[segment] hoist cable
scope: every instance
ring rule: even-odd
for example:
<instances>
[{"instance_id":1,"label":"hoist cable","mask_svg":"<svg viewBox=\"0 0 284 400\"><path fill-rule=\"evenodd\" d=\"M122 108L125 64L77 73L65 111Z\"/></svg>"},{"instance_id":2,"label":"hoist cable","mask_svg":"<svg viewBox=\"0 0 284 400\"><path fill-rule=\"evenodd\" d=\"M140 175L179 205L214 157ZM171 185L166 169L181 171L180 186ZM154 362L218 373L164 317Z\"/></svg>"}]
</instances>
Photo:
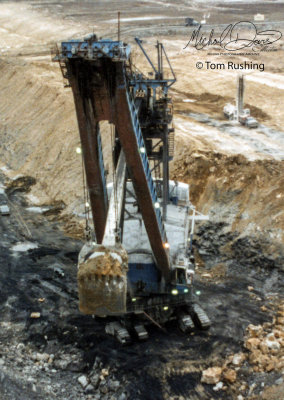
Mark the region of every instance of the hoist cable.
<instances>
[{"instance_id":1,"label":"hoist cable","mask_svg":"<svg viewBox=\"0 0 284 400\"><path fill-rule=\"evenodd\" d=\"M113 123L111 126L111 133L112 147L113 151L112 151L113 171L113 180L114 200L114 206L116 231L117 233L118 228L117 224L118 216L118 210L117 191L117 184L115 162L115 129Z\"/></svg>"},{"instance_id":2,"label":"hoist cable","mask_svg":"<svg viewBox=\"0 0 284 400\"><path fill-rule=\"evenodd\" d=\"M82 155L82 171L83 189L84 202L85 212L85 220L86 228L85 226L86 232L86 234L89 230L89 210L88 193L86 185L85 171L83 153Z\"/></svg>"},{"instance_id":3,"label":"hoist cable","mask_svg":"<svg viewBox=\"0 0 284 400\"><path fill-rule=\"evenodd\" d=\"M118 236L118 211L117 190L117 183L115 159L115 150L116 144L115 131L115 127L112 122L111 127L111 131L112 153L112 158L113 172L112 170L113 180L114 207L115 223L115 236ZM109 82L109 87L110 93L112 92L113 88L113 75L111 70ZM114 107L113 102L113 98L111 95L110 99L111 107L111 113L113 113L113 109ZM112 121L114 121L113 114L111 120Z\"/></svg>"}]
</instances>

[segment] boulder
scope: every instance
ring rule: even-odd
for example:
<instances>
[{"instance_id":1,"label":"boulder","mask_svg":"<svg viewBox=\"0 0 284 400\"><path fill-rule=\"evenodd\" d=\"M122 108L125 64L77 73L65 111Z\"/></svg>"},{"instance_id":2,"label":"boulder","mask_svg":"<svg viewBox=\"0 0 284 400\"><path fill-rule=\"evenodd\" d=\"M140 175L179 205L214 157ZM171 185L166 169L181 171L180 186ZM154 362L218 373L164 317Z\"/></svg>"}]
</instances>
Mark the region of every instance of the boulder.
<instances>
[{"instance_id":1,"label":"boulder","mask_svg":"<svg viewBox=\"0 0 284 400\"><path fill-rule=\"evenodd\" d=\"M33 312L30 314L30 318L37 319L41 317L41 313L39 312Z\"/></svg>"},{"instance_id":2,"label":"boulder","mask_svg":"<svg viewBox=\"0 0 284 400\"><path fill-rule=\"evenodd\" d=\"M95 389L93 385L92 384L88 384L85 389L85 392L86 394L94 392Z\"/></svg>"},{"instance_id":3,"label":"boulder","mask_svg":"<svg viewBox=\"0 0 284 400\"><path fill-rule=\"evenodd\" d=\"M234 383L236 381L237 375L235 370L231 369L226 369L228 370L223 371L223 376L224 380L225 380L230 383Z\"/></svg>"},{"instance_id":4,"label":"boulder","mask_svg":"<svg viewBox=\"0 0 284 400\"><path fill-rule=\"evenodd\" d=\"M105 368L101 370L101 375L104 377L109 375L109 373L108 369Z\"/></svg>"},{"instance_id":5,"label":"boulder","mask_svg":"<svg viewBox=\"0 0 284 400\"><path fill-rule=\"evenodd\" d=\"M244 361L245 361L246 357L247 356L243 353L238 353L234 355L232 360L232 364L236 366L241 366Z\"/></svg>"},{"instance_id":6,"label":"boulder","mask_svg":"<svg viewBox=\"0 0 284 400\"><path fill-rule=\"evenodd\" d=\"M251 338L247 339L247 340L245 344L245 347L249 350L254 350L258 349L259 346L261 342L260 339L256 338Z\"/></svg>"},{"instance_id":7,"label":"boulder","mask_svg":"<svg viewBox=\"0 0 284 400\"><path fill-rule=\"evenodd\" d=\"M269 371L275 370L275 369L277 365L277 358L273 357L267 362L267 366L266 364L265 369L266 372L271 372Z\"/></svg>"},{"instance_id":8,"label":"boulder","mask_svg":"<svg viewBox=\"0 0 284 400\"><path fill-rule=\"evenodd\" d=\"M249 333L249 336L253 338L255 338L260 337L263 331L263 329L261 325L255 325L249 324L251 325L248 325L247 329Z\"/></svg>"},{"instance_id":9,"label":"boulder","mask_svg":"<svg viewBox=\"0 0 284 400\"><path fill-rule=\"evenodd\" d=\"M279 351L281 346L280 347L280 343L276 340L274 336L273 337L273 338L272 337L268 337L264 340L264 344L267 345L267 346L269 349ZM274 341L273 339L274 338Z\"/></svg>"},{"instance_id":10,"label":"boulder","mask_svg":"<svg viewBox=\"0 0 284 400\"><path fill-rule=\"evenodd\" d=\"M48 361L50 357L48 353L36 353L36 360L39 361L47 362Z\"/></svg>"},{"instance_id":11,"label":"boulder","mask_svg":"<svg viewBox=\"0 0 284 400\"><path fill-rule=\"evenodd\" d=\"M218 391L222 389L223 387L223 381L222 383L221 381L217 383L213 388L214 391Z\"/></svg>"},{"instance_id":12,"label":"boulder","mask_svg":"<svg viewBox=\"0 0 284 400\"><path fill-rule=\"evenodd\" d=\"M203 383L210 384L217 384L220 380L222 372L222 368L218 367L212 367L203 371L202 374L201 382Z\"/></svg>"},{"instance_id":13,"label":"boulder","mask_svg":"<svg viewBox=\"0 0 284 400\"><path fill-rule=\"evenodd\" d=\"M110 380L108 383L108 386L110 390L115 392L116 391L118 390L120 386L120 382L116 380L114 381Z\"/></svg>"},{"instance_id":14,"label":"boulder","mask_svg":"<svg viewBox=\"0 0 284 400\"><path fill-rule=\"evenodd\" d=\"M78 379L78 381L84 389L85 388L86 388L88 384L88 380L86 376L85 375L81 375Z\"/></svg>"},{"instance_id":15,"label":"boulder","mask_svg":"<svg viewBox=\"0 0 284 400\"><path fill-rule=\"evenodd\" d=\"M249 362L252 364L258 364L258 362L261 356L263 356L262 352L260 350L256 349L257 350L252 350L252 351L249 355Z\"/></svg>"},{"instance_id":16,"label":"boulder","mask_svg":"<svg viewBox=\"0 0 284 400\"><path fill-rule=\"evenodd\" d=\"M269 348L265 342L261 342L259 347L263 354L268 354L269 352Z\"/></svg>"},{"instance_id":17,"label":"boulder","mask_svg":"<svg viewBox=\"0 0 284 400\"><path fill-rule=\"evenodd\" d=\"M274 329L273 332L275 338L284 338L284 330Z\"/></svg>"}]
</instances>

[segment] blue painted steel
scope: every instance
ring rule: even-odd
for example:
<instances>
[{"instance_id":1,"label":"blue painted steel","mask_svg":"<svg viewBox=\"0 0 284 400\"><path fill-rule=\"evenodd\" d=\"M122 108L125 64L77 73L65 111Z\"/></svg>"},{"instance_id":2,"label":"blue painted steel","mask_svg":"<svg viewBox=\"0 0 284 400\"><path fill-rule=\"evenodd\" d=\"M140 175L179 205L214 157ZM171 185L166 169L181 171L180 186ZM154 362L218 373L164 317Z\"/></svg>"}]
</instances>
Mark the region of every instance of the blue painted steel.
<instances>
[{"instance_id":1,"label":"blue painted steel","mask_svg":"<svg viewBox=\"0 0 284 400\"><path fill-rule=\"evenodd\" d=\"M171 199L169 200L173 203L171 204L178 205L178 199L179 201L178 196L173 196L169 198Z\"/></svg>"},{"instance_id":2,"label":"blue painted steel","mask_svg":"<svg viewBox=\"0 0 284 400\"><path fill-rule=\"evenodd\" d=\"M181 294L188 293L189 289L187 285L177 284L175 288L176 289L178 290L179 294Z\"/></svg>"},{"instance_id":3,"label":"blue painted steel","mask_svg":"<svg viewBox=\"0 0 284 400\"><path fill-rule=\"evenodd\" d=\"M167 241L165 228L162 220L162 216L160 208L155 208L155 203L158 202L158 198L154 181L153 181L150 168L143 137L138 118L137 112L134 101L131 96L127 91L127 99L131 116L132 118L133 129L135 133L137 141L138 149L140 150L140 154L142 161L143 166L146 177L151 195L159 227L162 239L165 243Z\"/></svg>"},{"instance_id":4,"label":"blue painted steel","mask_svg":"<svg viewBox=\"0 0 284 400\"><path fill-rule=\"evenodd\" d=\"M97 41L88 40L71 40L61 43L61 56L64 58L83 58L94 59L103 58L103 57L112 59L114 61L124 61L128 60L130 55L131 49L130 45L126 45L122 42L118 41L113 41L109 39L105 39Z\"/></svg>"},{"instance_id":5,"label":"blue painted steel","mask_svg":"<svg viewBox=\"0 0 284 400\"><path fill-rule=\"evenodd\" d=\"M127 275L128 280L131 286L135 291L137 282L143 282L143 287L144 291L149 292L155 292L159 291L159 284L158 279L159 279L157 267L154 263L129 263L129 269Z\"/></svg>"}]
</instances>

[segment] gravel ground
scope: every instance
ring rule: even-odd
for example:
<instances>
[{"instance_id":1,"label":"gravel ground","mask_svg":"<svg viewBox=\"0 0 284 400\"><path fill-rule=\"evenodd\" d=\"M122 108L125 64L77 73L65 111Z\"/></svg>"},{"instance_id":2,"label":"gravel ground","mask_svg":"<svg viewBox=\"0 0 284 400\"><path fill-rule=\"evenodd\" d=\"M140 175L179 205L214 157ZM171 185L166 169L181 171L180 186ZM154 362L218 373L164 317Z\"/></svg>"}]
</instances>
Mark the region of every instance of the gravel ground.
<instances>
[{"instance_id":1,"label":"gravel ground","mask_svg":"<svg viewBox=\"0 0 284 400\"><path fill-rule=\"evenodd\" d=\"M181 334L173 322L166 327L166 334L154 326L149 327L150 340L143 343L133 342L130 346L122 347L115 340L104 333L105 320L81 315L77 309L76 274L76 259L82 242L66 236L56 215L48 216L29 210L24 193L14 188L7 192L12 215L0 218L1 240L0 246L1 268L0 382L1 398L6 399L154 399L221 399L236 398L238 391L234 385L225 385L225 389L217 392L209 385L200 382L202 370L216 364L222 365L226 357L242 350L244 333L248 324L261 324L272 319L274 299L283 291L283 272L274 265L264 269L257 265L258 257L254 255L255 268L244 263L238 252L231 258L222 253L221 247L235 238L225 234L226 225L210 223L199 227L196 238L200 258L206 260L206 267L199 261L195 290L196 299L205 307L213 323L209 332L195 332L190 335ZM254 394L263 389L262 383L270 387L281 375L275 371L259 376L246 364L238 373L238 382L255 383ZM16 251L24 243L26 251ZM249 246L246 242L238 245L245 249ZM260 309L265 305L268 309Z\"/></svg>"}]
</instances>

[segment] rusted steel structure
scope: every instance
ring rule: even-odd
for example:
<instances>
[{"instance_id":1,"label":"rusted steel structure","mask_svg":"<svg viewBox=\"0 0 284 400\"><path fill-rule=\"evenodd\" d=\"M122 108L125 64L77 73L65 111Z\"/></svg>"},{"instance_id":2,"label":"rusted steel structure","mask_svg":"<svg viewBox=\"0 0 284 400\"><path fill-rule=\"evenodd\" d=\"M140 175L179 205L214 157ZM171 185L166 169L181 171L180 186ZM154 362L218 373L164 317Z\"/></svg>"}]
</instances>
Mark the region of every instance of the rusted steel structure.
<instances>
[{"instance_id":1,"label":"rusted steel structure","mask_svg":"<svg viewBox=\"0 0 284 400\"><path fill-rule=\"evenodd\" d=\"M205 328L209 323L208 318L194 310L191 297L191 288L194 271L194 263L189 244L189 210L188 185L169 181L169 161L173 158L174 142L172 120L172 103L167 91L176 79L163 45L157 41L157 68L145 50L140 40L136 38L136 42L147 59L152 69L151 75L147 76L136 69L131 62L130 46L119 40L98 39L94 34L80 40L71 40L62 43L55 59L59 61L63 75L68 80L73 92L82 148L83 158L96 238L95 248L89 243L79 257L79 286L82 293L83 311L90 314L107 315L117 315L143 311L150 319L162 322L179 314L181 327L186 331L193 325L190 315L185 313L186 306ZM100 132L100 121L107 121L113 126L112 133L116 135L113 147L114 170L118 180L112 184L112 194L108 194ZM172 78L164 78L164 66L166 62ZM94 283L90 283L94 275Z\"/></svg>"},{"instance_id":2,"label":"rusted steel structure","mask_svg":"<svg viewBox=\"0 0 284 400\"><path fill-rule=\"evenodd\" d=\"M152 249L157 265L166 280L170 279L170 263L167 246L167 238L160 209L155 208L155 204L158 200L154 182L151 175L149 162L146 153L145 140L142 134L137 111L133 97L134 92L140 88L130 82L136 77L127 73L130 51L130 47L120 42L106 41L97 41L97 37L93 36L82 42L76 41L62 43L61 57L65 59L68 78L73 92L84 160L87 181L97 242L102 244L107 215L107 203L106 188L100 143L99 122L105 120L114 125L122 148L124 152L129 174L132 180L136 195ZM155 71L157 76L152 85L154 89L162 84L162 87L167 88L168 81L161 79L161 73ZM168 182L168 178L164 180Z\"/></svg>"}]
</instances>

